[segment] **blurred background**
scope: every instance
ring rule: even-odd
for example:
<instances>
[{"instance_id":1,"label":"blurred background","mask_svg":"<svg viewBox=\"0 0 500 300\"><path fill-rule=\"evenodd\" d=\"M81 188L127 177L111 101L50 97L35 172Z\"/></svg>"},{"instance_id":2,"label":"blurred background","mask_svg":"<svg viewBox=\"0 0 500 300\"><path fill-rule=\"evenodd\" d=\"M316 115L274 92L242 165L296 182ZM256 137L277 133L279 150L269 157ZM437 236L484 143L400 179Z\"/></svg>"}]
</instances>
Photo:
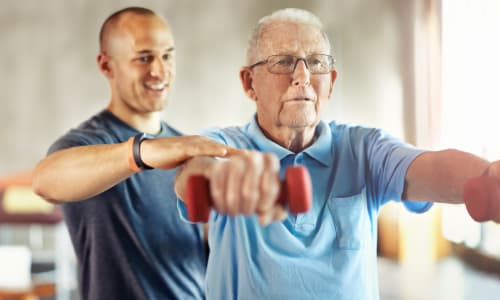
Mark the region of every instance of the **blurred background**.
<instances>
[{"instance_id":1,"label":"blurred background","mask_svg":"<svg viewBox=\"0 0 500 300\"><path fill-rule=\"evenodd\" d=\"M133 5L146 6L163 14L171 25L176 42L177 76L164 117L173 126L187 134L195 134L206 127L244 124L253 116L254 104L243 95L238 76L239 68L244 65L246 43L252 28L261 17L281 8L296 7L308 9L320 17L330 38L339 75L331 102L323 119L381 127L396 136L419 147L431 149L454 147L469 151L489 159L500 159L499 123L497 116L500 100L497 80L500 67L500 2L496 0L389 0L245 1L223 0L204 1L188 0L178 1L44 0L3 0L0 4L0 139L4 145L0 150L0 300L5 295L36 294L43 299L76 299L76 264L59 210L34 196L30 189L30 171L55 139L106 106L109 100L107 82L96 66L99 28L106 17L118 9ZM379 263L381 299L496 299L500 293L500 225L488 223L480 224L471 221L463 207L437 205L425 215L411 215L398 204L389 204L382 211L379 223Z\"/></svg>"}]
</instances>

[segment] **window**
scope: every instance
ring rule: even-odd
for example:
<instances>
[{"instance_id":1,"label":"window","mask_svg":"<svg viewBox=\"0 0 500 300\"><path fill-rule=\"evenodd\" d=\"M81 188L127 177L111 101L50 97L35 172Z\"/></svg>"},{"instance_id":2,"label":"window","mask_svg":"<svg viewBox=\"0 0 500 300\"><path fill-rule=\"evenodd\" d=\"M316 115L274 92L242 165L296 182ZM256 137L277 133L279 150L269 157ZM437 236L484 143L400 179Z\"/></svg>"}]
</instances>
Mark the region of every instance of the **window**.
<instances>
[{"instance_id":1,"label":"window","mask_svg":"<svg viewBox=\"0 0 500 300\"><path fill-rule=\"evenodd\" d=\"M459 148L476 154L491 160L500 159L500 90L500 32L500 0L442 0L442 76L441 131L438 148ZM446 207L443 212L443 233L449 239L455 242L464 242L471 247L477 247L487 253L500 256L500 225L491 223L479 224L472 221L463 207Z\"/></svg>"}]
</instances>

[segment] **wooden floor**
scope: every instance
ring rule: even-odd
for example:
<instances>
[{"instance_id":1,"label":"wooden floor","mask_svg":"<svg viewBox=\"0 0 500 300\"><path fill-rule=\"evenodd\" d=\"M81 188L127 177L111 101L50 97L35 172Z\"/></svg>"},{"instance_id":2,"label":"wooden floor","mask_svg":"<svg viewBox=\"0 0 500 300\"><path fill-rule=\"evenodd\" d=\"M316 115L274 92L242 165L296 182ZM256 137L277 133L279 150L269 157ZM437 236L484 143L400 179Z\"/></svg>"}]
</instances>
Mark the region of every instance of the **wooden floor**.
<instances>
[{"instance_id":1,"label":"wooden floor","mask_svg":"<svg viewBox=\"0 0 500 300\"><path fill-rule=\"evenodd\" d=\"M413 265L403 266L391 260L384 258L378 258L379 274L380 300L496 300L500 299L500 276L482 272L471 267L456 257L451 256L425 267Z\"/></svg>"},{"instance_id":2,"label":"wooden floor","mask_svg":"<svg viewBox=\"0 0 500 300\"><path fill-rule=\"evenodd\" d=\"M380 294L380 300L496 300L500 299L500 276L479 271L471 267L458 258L452 256L441 260L436 263L424 267L416 265L406 265L402 266L393 260L379 257L378 262ZM52 297L44 297L39 300L52 300ZM75 294L72 300L79 300L79 296Z\"/></svg>"}]
</instances>

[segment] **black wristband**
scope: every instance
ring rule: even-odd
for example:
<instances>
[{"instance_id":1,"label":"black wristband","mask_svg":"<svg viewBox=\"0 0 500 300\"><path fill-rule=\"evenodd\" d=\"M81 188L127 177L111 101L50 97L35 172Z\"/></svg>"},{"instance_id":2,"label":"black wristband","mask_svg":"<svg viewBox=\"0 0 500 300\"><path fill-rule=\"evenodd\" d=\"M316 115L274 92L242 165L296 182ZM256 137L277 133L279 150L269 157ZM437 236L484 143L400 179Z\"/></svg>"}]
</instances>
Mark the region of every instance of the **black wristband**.
<instances>
[{"instance_id":1,"label":"black wristband","mask_svg":"<svg viewBox=\"0 0 500 300\"><path fill-rule=\"evenodd\" d=\"M133 144L133 157L136 164L141 170L149 170L154 168L150 166L143 162L140 152L140 146L143 141L149 139L148 135L144 133L140 133L135 136L134 135Z\"/></svg>"}]
</instances>

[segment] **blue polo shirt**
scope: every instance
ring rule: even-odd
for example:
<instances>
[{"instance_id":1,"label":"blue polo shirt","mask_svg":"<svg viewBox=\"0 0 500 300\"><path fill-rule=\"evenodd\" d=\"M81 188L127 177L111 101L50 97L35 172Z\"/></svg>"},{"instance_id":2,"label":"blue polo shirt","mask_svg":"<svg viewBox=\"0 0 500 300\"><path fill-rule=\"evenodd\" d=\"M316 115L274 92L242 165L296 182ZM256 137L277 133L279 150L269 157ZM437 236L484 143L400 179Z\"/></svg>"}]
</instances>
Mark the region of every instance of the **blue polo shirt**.
<instances>
[{"instance_id":1,"label":"blue polo shirt","mask_svg":"<svg viewBox=\"0 0 500 300\"><path fill-rule=\"evenodd\" d=\"M206 133L210 138L237 148L253 149L276 154L280 161L282 173L289 165L305 165L310 173L313 186L313 196L312 209L305 214L291 215L282 222L275 222L265 227L261 226L255 216L243 216L229 217L212 211L209 223L209 244L211 249L206 277L206 299L362 299L379 299L376 258L377 248L377 218L380 207L390 200L401 201L406 171L409 165L422 151L400 141L377 129L333 123L322 122L317 126L316 140L311 146L298 153L291 152L265 137L255 119L246 126L212 130ZM404 205L411 211L424 212L430 208L431 203L403 201ZM182 202L179 207L184 219L185 211Z\"/></svg>"}]
</instances>

